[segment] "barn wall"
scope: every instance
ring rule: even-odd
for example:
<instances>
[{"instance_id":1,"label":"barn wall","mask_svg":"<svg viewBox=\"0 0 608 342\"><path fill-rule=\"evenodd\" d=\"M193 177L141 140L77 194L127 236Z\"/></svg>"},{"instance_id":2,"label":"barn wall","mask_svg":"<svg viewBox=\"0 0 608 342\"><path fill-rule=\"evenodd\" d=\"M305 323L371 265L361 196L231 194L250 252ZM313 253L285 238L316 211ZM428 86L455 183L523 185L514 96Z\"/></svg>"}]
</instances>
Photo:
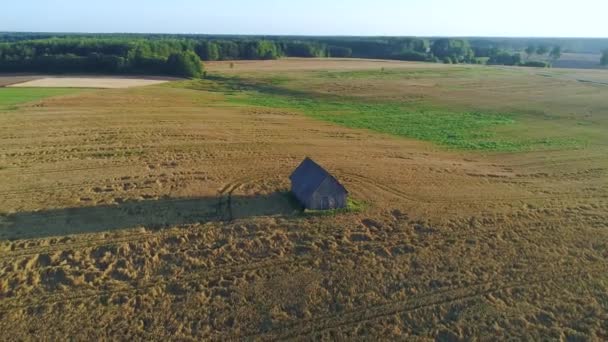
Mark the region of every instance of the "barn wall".
<instances>
[{"instance_id":1,"label":"barn wall","mask_svg":"<svg viewBox=\"0 0 608 342\"><path fill-rule=\"evenodd\" d=\"M306 208L311 208L311 198L306 198L301 195L301 189L294 186L293 182L292 181L291 191L301 204Z\"/></svg>"},{"instance_id":2,"label":"barn wall","mask_svg":"<svg viewBox=\"0 0 608 342\"><path fill-rule=\"evenodd\" d=\"M347 195L342 189L332 178L328 177L321 184L315 193L311 196L311 200L308 206L309 209L318 210L326 210L335 209L346 208L347 204ZM327 197L334 203L331 203L330 207L324 207L323 198Z\"/></svg>"}]
</instances>

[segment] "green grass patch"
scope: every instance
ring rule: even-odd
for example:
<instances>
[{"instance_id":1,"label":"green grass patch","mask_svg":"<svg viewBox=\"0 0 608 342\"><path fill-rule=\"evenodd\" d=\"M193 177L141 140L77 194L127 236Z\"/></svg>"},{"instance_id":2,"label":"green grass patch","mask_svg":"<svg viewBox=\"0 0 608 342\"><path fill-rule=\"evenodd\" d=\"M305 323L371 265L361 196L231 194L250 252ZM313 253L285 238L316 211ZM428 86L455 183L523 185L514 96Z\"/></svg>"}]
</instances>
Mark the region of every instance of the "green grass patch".
<instances>
[{"instance_id":1,"label":"green grass patch","mask_svg":"<svg viewBox=\"0 0 608 342\"><path fill-rule=\"evenodd\" d=\"M381 69L367 70L345 71L330 71L314 72L315 76L322 79L336 79L340 80L357 79L407 79L434 78L458 77L464 73L472 72L470 68L458 68L442 69L438 68L426 69L399 69L379 68Z\"/></svg>"},{"instance_id":2,"label":"green grass patch","mask_svg":"<svg viewBox=\"0 0 608 342\"><path fill-rule=\"evenodd\" d=\"M367 203L351 198L347 198L347 204L346 208L329 210L315 210L307 209L303 208L300 202L296 197L291 191L286 191L282 193L282 194L293 208L297 208L298 215L303 217L318 216L334 216L339 214L350 213L358 213L363 211L367 207Z\"/></svg>"},{"instance_id":3,"label":"green grass patch","mask_svg":"<svg viewBox=\"0 0 608 342\"><path fill-rule=\"evenodd\" d=\"M364 129L433 142L452 148L489 151L514 151L531 150L570 146L577 143L558 139L513 139L498 136L494 129L501 126L516 126L517 122L514 115L445 110L420 105L410 106L399 103L383 102L379 103L359 102L351 100L335 100L286 96L262 93L246 93L245 95L228 97L230 101L238 104L274 108L284 108L296 110L314 118L353 128Z\"/></svg>"},{"instance_id":4,"label":"green grass patch","mask_svg":"<svg viewBox=\"0 0 608 342\"><path fill-rule=\"evenodd\" d=\"M355 199L349 198L347 202L347 208L328 210L314 210L306 209L301 213L305 216L334 216L339 214L352 213L358 213L364 210L366 206L366 204Z\"/></svg>"},{"instance_id":5,"label":"green grass patch","mask_svg":"<svg viewBox=\"0 0 608 342\"><path fill-rule=\"evenodd\" d=\"M460 66L455 66L451 67L435 67L426 69L422 68L402 69L384 68L369 70L341 71L316 71L312 72L316 78L325 79L341 80L360 79L384 79L388 80L411 79L460 79L468 77L508 74L508 72L502 70L482 67Z\"/></svg>"},{"instance_id":6,"label":"green grass patch","mask_svg":"<svg viewBox=\"0 0 608 342\"><path fill-rule=\"evenodd\" d=\"M174 83L170 86L222 93L231 105L264 107L293 110L313 118L352 128L363 129L432 142L450 148L496 152L509 152L573 148L581 147L582 142L574 138L552 137L526 137L518 133L525 131L526 124L519 114L482 112L440 107L421 102L407 103L392 101L372 101L350 97L326 95L278 86L273 82L269 83L259 79L222 78L218 75L206 80L195 80Z\"/></svg>"},{"instance_id":7,"label":"green grass patch","mask_svg":"<svg viewBox=\"0 0 608 342\"><path fill-rule=\"evenodd\" d=\"M81 89L69 88L14 88L8 87L10 88L0 88L0 108L5 109L17 109L16 105L35 101L50 97L71 94L81 91Z\"/></svg>"}]
</instances>

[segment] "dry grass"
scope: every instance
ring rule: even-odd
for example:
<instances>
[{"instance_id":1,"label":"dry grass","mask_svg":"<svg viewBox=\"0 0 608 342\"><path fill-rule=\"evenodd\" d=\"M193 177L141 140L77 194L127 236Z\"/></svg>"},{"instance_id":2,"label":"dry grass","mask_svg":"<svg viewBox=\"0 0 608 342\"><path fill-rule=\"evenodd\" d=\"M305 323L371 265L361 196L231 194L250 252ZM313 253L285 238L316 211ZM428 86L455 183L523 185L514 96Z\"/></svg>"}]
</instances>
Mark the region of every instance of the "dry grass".
<instances>
[{"instance_id":1,"label":"dry grass","mask_svg":"<svg viewBox=\"0 0 608 342\"><path fill-rule=\"evenodd\" d=\"M466 340L489 336L495 339L606 339L608 335L608 253L608 162L605 145L594 144L584 149L491 155L444 150L432 144L334 125L287 110L234 105L221 93L162 86L118 90L94 90L74 96L48 99L0 114L0 209L0 339L103 339L264 340L307 339L337 340L412 339ZM288 186L288 174L308 154L335 173L357 200L365 203L361 211L331 216L302 216L282 193ZM472 86L445 100L457 103L457 94L471 98L476 90L485 94L472 104L491 105L483 88ZM589 109L600 123L605 122L596 101ZM295 89L307 81L301 78L284 84ZM404 87L400 96L409 96L412 88ZM306 69L327 67L310 62ZM558 116L569 111L555 105ZM225 208L229 197L232 203L231 213ZM582 91L591 86L574 82Z\"/></svg>"}]
</instances>

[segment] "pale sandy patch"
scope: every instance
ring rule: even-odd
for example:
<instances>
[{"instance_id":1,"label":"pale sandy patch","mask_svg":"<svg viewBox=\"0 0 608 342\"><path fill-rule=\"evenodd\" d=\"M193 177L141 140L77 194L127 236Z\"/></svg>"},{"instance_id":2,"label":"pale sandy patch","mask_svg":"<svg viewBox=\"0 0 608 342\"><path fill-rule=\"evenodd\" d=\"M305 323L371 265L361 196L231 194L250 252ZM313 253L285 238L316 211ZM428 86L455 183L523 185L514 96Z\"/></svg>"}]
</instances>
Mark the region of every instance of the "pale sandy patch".
<instances>
[{"instance_id":1,"label":"pale sandy patch","mask_svg":"<svg viewBox=\"0 0 608 342\"><path fill-rule=\"evenodd\" d=\"M112 77L46 77L44 78L38 79L16 84L9 85L12 87L49 87L72 88L127 88L160 84L173 80L173 78L134 78Z\"/></svg>"}]
</instances>

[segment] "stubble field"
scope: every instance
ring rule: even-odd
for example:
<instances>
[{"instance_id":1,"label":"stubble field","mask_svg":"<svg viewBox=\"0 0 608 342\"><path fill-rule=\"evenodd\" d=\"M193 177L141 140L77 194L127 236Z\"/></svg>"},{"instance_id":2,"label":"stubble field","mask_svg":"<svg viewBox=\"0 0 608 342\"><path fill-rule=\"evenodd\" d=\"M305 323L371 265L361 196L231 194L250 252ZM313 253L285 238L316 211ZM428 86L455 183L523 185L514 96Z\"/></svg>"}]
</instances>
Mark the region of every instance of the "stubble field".
<instances>
[{"instance_id":1,"label":"stubble field","mask_svg":"<svg viewBox=\"0 0 608 342\"><path fill-rule=\"evenodd\" d=\"M608 124L608 73L579 71L449 66L434 64L347 60L286 60L266 62L209 63L209 79L135 88L79 91L0 107L0 339L96 339L259 340L480 339L551 339L602 340L608 338L608 142L605 138ZM361 208L352 212L323 215L301 213L288 194L288 175L306 155L312 157L342 181Z\"/></svg>"}]
</instances>

